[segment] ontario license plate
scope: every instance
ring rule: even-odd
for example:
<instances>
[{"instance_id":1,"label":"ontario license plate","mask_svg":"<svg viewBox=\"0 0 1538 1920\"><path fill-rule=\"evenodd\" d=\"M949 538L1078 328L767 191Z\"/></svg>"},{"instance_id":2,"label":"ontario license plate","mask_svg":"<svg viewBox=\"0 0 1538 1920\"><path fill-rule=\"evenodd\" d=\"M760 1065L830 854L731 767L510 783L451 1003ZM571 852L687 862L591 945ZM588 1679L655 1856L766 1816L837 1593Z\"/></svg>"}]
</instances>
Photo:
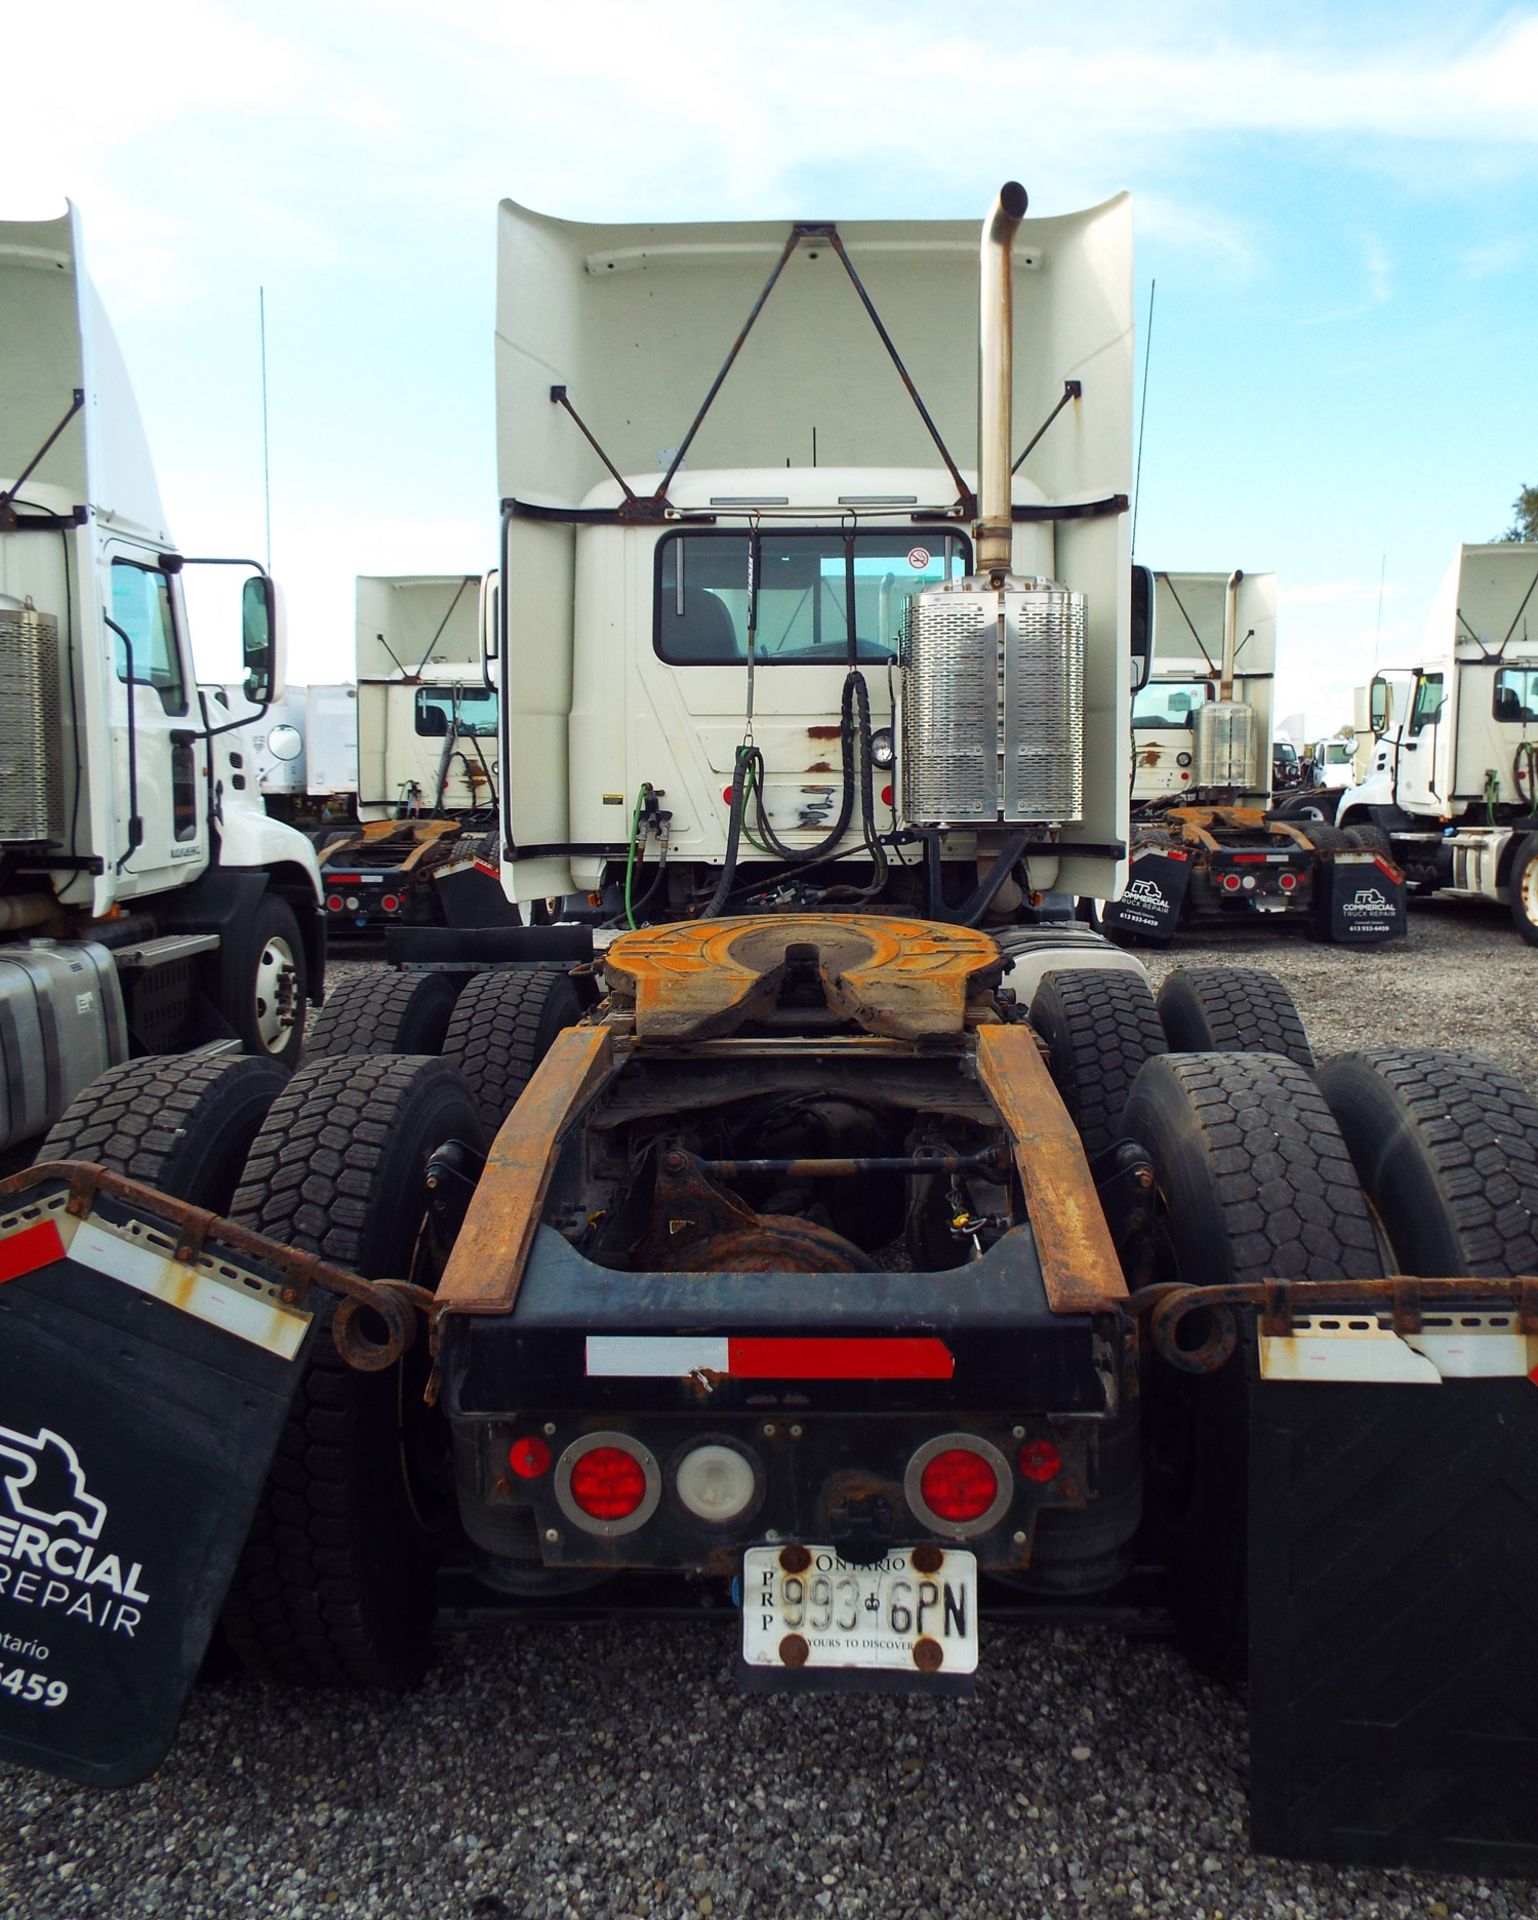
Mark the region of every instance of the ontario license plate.
<instances>
[{"instance_id":1,"label":"ontario license plate","mask_svg":"<svg viewBox=\"0 0 1538 1920\"><path fill-rule=\"evenodd\" d=\"M973 1674L978 1664L976 1559L970 1552L928 1546L893 1550L873 1566L847 1562L830 1548L812 1547L756 1547L745 1551L743 1577L743 1653L749 1666L774 1669L835 1668L955 1674Z\"/></svg>"}]
</instances>

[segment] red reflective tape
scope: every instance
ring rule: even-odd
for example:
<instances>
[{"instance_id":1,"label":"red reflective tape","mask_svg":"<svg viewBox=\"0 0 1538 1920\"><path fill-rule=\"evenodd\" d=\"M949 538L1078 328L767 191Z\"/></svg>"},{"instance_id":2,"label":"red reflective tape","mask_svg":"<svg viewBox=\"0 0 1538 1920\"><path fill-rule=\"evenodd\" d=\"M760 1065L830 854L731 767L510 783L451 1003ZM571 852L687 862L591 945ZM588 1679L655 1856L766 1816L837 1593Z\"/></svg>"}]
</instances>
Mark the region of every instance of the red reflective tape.
<instances>
[{"instance_id":1,"label":"red reflective tape","mask_svg":"<svg viewBox=\"0 0 1538 1920\"><path fill-rule=\"evenodd\" d=\"M749 1337L728 1339L729 1374L737 1378L780 1379L952 1379L956 1368L953 1355L941 1340L928 1337L888 1338Z\"/></svg>"},{"instance_id":2,"label":"red reflective tape","mask_svg":"<svg viewBox=\"0 0 1538 1920\"><path fill-rule=\"evenodd\" d=\"M1172 848L1167 850L1164 856L1172 860L1183 862L1189 860L1189 855L1184 851Z\"/></svg>"},{"instance_id":3,"label":"red reflective tape","mask_svg":"<svg viewBox=\"0 0 1538 1920\"><path fill-rule=\"evenodd\" d=\"M51 1220L38 1223L0 1241L0 1283L7 1282L64 1258L64 1247L56 1224Z\"/></svg>"}]
</instances>

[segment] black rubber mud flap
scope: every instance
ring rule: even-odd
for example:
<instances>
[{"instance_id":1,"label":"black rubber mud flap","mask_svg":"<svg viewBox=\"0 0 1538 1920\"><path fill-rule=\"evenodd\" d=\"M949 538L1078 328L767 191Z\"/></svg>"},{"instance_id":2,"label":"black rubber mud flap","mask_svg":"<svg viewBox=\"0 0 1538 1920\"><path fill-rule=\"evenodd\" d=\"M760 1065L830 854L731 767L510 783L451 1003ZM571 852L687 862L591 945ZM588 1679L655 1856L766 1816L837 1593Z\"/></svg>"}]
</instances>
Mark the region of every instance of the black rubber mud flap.
<instances>
[{"instance_id":1,"label":"black rubber mud flap","mask_svg":"<svg viewBox=\"0 0 1538 1920\"><path fill-rule=\"evenodd\" d=\"M1538 1875L1538 1386L1520 1376L1411 1384L1266 1382L1252 1397L1250 1533L1251 1841L1261 1852L1363 1865L1408 1865L1472 1875Z\"/></svg>"},{"instance_id":2,"label":"black rubber mud flap","mask_svg":"<svg viewBox=\"0 0 1538 1920\"><path fill-rule=\"evenodd\" d=\"M1102 920L1106 930L1119 939L1134 939L1155 944L1167 944L1175 937L1191 872L1190 862L1184 851L1133 847L1129 882L1121 898L1105 907Z\"/></svg>"},{"instance_id":3,"label":"black rubber mud flap","mask_svg":"<svg viewBox=\"0 0 1538 1920\"><path fill-rule=\"evenodd\" d=\"M204 1653L301 1369L312 1317L278 1301L279 1279L252 1261L202 1258L195 1268L177 1262L175 1234L99 1195L88 1219L71 1218L58 1192L0 1216L0 1758L95 1786L127 1785L154 1770L167 1750Z\"/></svg>"},{"instance_id":4,"label":"black rubber mud flap","mask_svg":"<svg viewBox=\"0 0 1538 1920\"><path fill-rule=\"evenodd\" d=\"M1374 853L1343 851L1315 862L1315 894L1316 930L1320 938L1336 943L1369 944L1406 937L1407 929L1406 884L1398 869Z\"/></svg>"}]
</instances>

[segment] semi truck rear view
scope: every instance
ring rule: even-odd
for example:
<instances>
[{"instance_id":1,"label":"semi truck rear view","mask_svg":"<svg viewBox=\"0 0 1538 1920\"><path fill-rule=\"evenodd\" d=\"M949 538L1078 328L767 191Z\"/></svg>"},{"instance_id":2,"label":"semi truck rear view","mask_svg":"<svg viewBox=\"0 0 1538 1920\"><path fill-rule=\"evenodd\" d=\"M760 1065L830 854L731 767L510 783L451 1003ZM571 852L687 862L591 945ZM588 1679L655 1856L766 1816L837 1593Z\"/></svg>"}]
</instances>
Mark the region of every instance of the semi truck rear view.
<instances>
[{"instance_id":1,"label":"semi truck rear view","mask_svg":"<svg viewBox=\"0 0 1538 1920\"><path fill-rule=\"evenodd\" d=\"M0 1620L51 1648L0 1708L0 1751L102 1785L138 1778L164 1752L213 1621L248 1669L302 1685L407 1685L424 1670L443 1561L515 1603L605 1605L639 1572L736 1613L745 1690L965 1692L988 1653L995 1600L1061 1613L1112 1602L1136 1568L1150 1570L1193 1658L1249 1685L1256 1845L1335 1858L1538 1867L1528 1780L1535 1731L1509 1684L1523 1657L1538 1536L1523 1488L1538 1421L1538 1108L1508 1076L1466 1057L1366 1049L1317 1067L1295 1008L1264 974L1177 970L1156 1001L1138 964L1090 931L1038 918L1052 888L1109 900L1125 879L1134 646L1127 533L1132 346L1129 205L1036 221L1010 182L982 226L930 223L582 227L504 204L498 337L504 556L490 671L501 687L503 879L528 907L586 894L589 918L476 933L421 929L269 1105L227 1191L175 1145L120 1156L78 1103L0 1199L0 1408L11 1432L68 1445L119 1569L137 1569L134 1633L77 1619L73 1553L43 1604L57 1532L15 1533ZM235 1133L236 1093L208 1083L202 1138ZM983 427L977 469L958 460L974 420L972 340L980 335ZM42 1665L68 1689L51 1708L25 1691Z\"/></svg>"}]
</instances>

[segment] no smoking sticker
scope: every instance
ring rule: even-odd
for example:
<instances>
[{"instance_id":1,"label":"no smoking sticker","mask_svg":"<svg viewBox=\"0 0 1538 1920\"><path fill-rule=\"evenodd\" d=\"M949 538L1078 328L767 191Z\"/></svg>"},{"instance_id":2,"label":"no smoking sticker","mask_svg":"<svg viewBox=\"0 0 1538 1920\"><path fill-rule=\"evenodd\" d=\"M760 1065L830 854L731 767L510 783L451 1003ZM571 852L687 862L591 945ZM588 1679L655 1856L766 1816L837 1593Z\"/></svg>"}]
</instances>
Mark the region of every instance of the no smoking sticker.
<instances>
[{"instance_id":1,"label":"no smoking sticker","mask_svg":"<svg viewBox=\"0 0 1538 1920\"><path fill-rule=\"evenodd\" d=\"M929 550L921 546L916 546L908 552L908 563L913 570L922 570L930 564L931 554Z\"/></svg>"}]
</instances>

